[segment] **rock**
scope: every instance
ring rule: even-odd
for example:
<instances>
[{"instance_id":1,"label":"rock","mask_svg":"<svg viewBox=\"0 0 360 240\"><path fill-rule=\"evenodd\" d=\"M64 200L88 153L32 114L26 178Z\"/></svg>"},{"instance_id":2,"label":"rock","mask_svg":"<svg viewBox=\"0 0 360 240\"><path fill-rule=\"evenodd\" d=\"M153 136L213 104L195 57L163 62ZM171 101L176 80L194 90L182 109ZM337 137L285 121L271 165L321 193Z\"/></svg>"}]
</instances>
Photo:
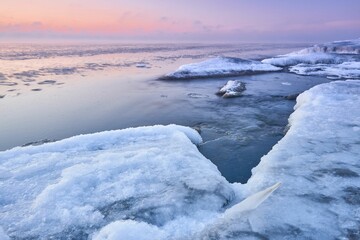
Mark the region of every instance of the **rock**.
<instances>
[{"instance_id":1,"label":"rock","mask_svg":"<svg viewBox=\"0 0 360 240\"><path fill-rule=\"evenodd\" d=\"M237 80L229 80L217 93L217 95L219 95L225 98L229 98L241 96L242 92L246 90L246 86L245 83L242 82Z\"/></svg>"}]
</instances>

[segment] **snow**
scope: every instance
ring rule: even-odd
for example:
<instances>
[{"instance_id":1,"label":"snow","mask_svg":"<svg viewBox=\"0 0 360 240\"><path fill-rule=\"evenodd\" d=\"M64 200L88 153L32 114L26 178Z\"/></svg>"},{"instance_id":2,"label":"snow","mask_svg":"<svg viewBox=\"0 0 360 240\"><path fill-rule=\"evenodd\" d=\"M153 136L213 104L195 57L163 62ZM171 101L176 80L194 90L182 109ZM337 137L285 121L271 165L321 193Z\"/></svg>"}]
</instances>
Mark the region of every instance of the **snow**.
<instances>
[{"instance_id":1,"label":"snow","mask_svg":"<svg viewBox=\"0 0 360 240\"><path fill-rule=\"evenodd\" d=\"M246 90L245 83L242 82L237 80L229 80L218 92L218 94L225 98L241 96L242 92Z\"/></svg>"},{"instance_id":2,"label":"snow","mask_svg":"<svg viewBox=\"0 0 360 240\"><path fill-rule=\"evenodd\" d=\"M240 74L261 72L278 71L282 69L269 64L263 63L256 61L240 59L241 58L219 57L215 58L209 59L202 62L189 64L181 66L174 72L167 74L164 78L175 79L195 78L202 77L212 77L217 76L236 75Z\"/></svg>"},{"instance_id":3,"label":"snow","mask_svg":"<svg viewBox=\"0 0 360 240\"><path fill-rule=\"evenodd\" d=\"M262 60L262 63L265 63L283 67L289 67L290 72L303 75L313 75L324 76L337 79L342 78L346 79L353 78L360 78L359 73L360 51L360 39L355 40L339 41L329 43L321 44L295 52L284 55L282 55L272 58Z\"/></svg>"},{"instance_id":4,"label":"snow","mask_svg":"<svg viewBox=\"0 0 360 240\"><path fill-rule=\"evenodd\" d=\"M335 64L344 62L344 58L347 60L350 57L343 57L335 55L336 54L316 53L301 53L301 50L300 52L296 52L278 56L276 57L262 60L263 63L271 64L277 66L285 67L287 66L291 66L302 63L311 64Z\"/></svg>"},{"instance_id":5,"label":"snow","mask_svg":"<svg viewBox=\"0 0 360 240\"><path fill-rule=\"evenodd\" d=\"M6 234L1 226L0 227L0 239L3 240L9 240L10 239L7 234Z\"/></svg>"},{"instance_id":6,"label":"snow","mask_svg":"<svg viewBox=\"0 0 360 240\"><path fill-rule=\"evenodd\" d=\"M358 39L351 40L337 41L327 43L319 44L318 44L312 47L301 50L300 53L326 53L347 54L360 54L360 38Z\"/></svg>"},{"instance_id":7,"label":"snow","mask_svg":"<svg viewBox=\"0 0 360 240\"><path fill-rule=\"evenodd\" d=\"M342 62L344 63L331 65L323 64L312 65L306 64L300 64L293 66L289 68L289 71L301 75L313 75L326 76L329 78L336 78L334 79L341 78L351 79L354 78L360 78L360 62Z\"/></svg>"},{"instance_id":8,"label":"snow","mask_svg":"<svg viewBox=\"0 0 360 240\"><path fill-rule=\"evenodd\" d=\"M5 172L0 181L0 225L10 237L26 237L40 239L56 238L60 236L75 238L90 234L113 221L124 220L132 220L157 226L161 226L175 218L206 218L218 212L233 199L234 193L230 185L221 175L215 165L200 154L195 145L201 143L201 137L194 129L172 125L170 126L156 126L105 132L88 135L77 136L57 142L44 144L39 146L20 147L0 153L0 171Z\"/></svg>"},{"instance_id":9,"label":"snow","mask_svg":"<svg viewBox=\"0 0 360 240\"><path fill-rule=\"evenodd\" d=\"M101 231L94 236L93 240L117 240L121 239L128 240L145 240L164 239L165 235L158 227L142 222L138 222L131 220L125 221L119 221L113 222L101 229Z\"/></svg>"}]
</instances>

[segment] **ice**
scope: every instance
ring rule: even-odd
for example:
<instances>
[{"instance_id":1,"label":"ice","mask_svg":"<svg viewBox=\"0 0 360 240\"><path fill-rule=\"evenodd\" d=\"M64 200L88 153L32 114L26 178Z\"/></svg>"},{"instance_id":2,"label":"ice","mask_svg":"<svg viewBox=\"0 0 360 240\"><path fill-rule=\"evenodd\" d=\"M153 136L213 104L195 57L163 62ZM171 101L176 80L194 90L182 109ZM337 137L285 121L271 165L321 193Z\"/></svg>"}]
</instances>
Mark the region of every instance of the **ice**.
<instances>
[{"instance_id":1,"label":"ice","mask_svg":"<svg viewBox=\"0 0 360 240\"><path fill-rule=\"evenodd\" d=\"M336 41L322 44L318 44L312 47L301 50L300 53L326 53L347 54L360 54L360 37L359 39L340 41Z\"/></svg>"},{"instance_id":2,"label":"ice","mask_svg":"<svg viewBox=\"0 0 360 240\"><path fill-rule=\"evenodd\" d=\"M296 52L278 56L276 57L262 60L263 63L271 64L277 66L285 67L287 66L291 66L302 63L309 64L338 64L350 59L352 58L347 56L346 57L333 54L319 53L304 53L300 52Z\"/></svg>"},{"instance_id":3,"label":"ice","mask_svg":"<svg viewBox=\"0 0 360 240\"><path fill-rule=\"evenodd\" d=\"M273 58L265 59L261 62L271 64L277 66L290 66L295 65L300 63L313 64L336 64L353 59L354 55L360 54L360 39L354 39L356 40L338 41L315 45L312 47L306 48L299 51L293 52L285 55L281 55Z\"/></svg>"},{"instance_id":4,"label":"ice","mask_svg":"<svg viewBox=\"0 0 360 240\"><path fill-rule=\"evenodd\" d=\"M241 58L219 57L215 58L209 59L202 62L189 64L181 66L174 72L168 74L163 78L174 79L179 79L217 76L236 75L250 73L263 72L278 71L282 69L269 64L263 63L256 61L240 59Z\"/></svg>"},{"instance_id":5,"label":"ice","mask_svg":"<svg viewBox=\"0 0 360 240\"><path fill-rule=\"evenodd\" d=\"M4 231L2 227L0 225L0 239L3 240L10 240L10 239Z\"/></svg>"},{"instance_id":6,"label":"ice","mask_svg":"<svg viewBox=\"0 0 360 240\"><path fill-rule=\"evenodd\" d=\"M208 215L206 218L214 221L205 221L208 223L204 230L200 231L205 226L205 222L199 223L193 219L183 218L178 221L171 222L161 228L141 222L132 221L132 220L112 222L93 235L95 240L114 240L119 239L136 240L159 239L157 240L176 239L184 239L184 235L181 231L188 231L195 226L196 231L186 239L210 239L204 236L205 235L214 228L224 225L246 212L254 210L274 192L280 185L280 183L278 183L273 186L254 194L227 210L222 214L212 216Z\"/></svg>"},{"instance_id":7,"label":"ice","mask_svg":"<svg viewBox=\"0 0 360 240\"><path fill-rule=\"evenodd\" d=\"M360 100L360 80L333 82L316 86L298 96L294 112L289 119L289 128L286 134L261 161L246 184L229 184L210 161L201 155L196 147L202 141L200 135L192 129L175 125L144 127L77 136L60 141L35 146L19 147L0 153L0 238L29 239L150 239L197 239L357 239L360 235L360 168L359 164ZM279 189L267 198L278 186L278 182L283 183Z\"/></svg>"},{"instance_id":8,"label":"ice","mask_svg":"<svg viewBox=\"0 0 360 240\"><path fill-rule=\"evenodd\" d=\"M165 239L165 234L158 227L142 222L138 222L131 220L125 221L119 221L113 222L101 229L101 231L94 236L93 240L118 240L122 239L127 240L148 240L161 239Z\"/></svg>"},{"instance_id":9,"label":"ice","mask_svg":"<svg viewBox=\"0 0 360 240\"><path fill-rule=\"evenodd\" d=\"M88 135L77 136L57 142L36 146L20 147L0 153L0 170L4 174L0 180L0 225L10 237L44 239L65 237L77 239L91 234L111 222L125 220L144 222L140 225L132 224L134 229L145 224L161 226L170 221L195 216L205 219L217 213L231 202L234 196L231 186L221 175L215 165L200 154L195 145L201 143L201 138L197 132L189 128L172 125L170 126L156 126L105 132Z\"/></svg>"},{"instance_id":10,"label":"ice","mask_svg":"<svg viewBox=\"0 0 360 240\"><path fill-rule=\"evenodd\" d=\"M225 98L236 97L241 95L243 91L245 91L246 90L245 83L242 82L237 80L230 80L218 91L218 95L220 95Z\"/></svg>"},{"instance_id":11,"label":"ice","mask_svg":"<svg viewBox=\"0 0 360 240\"><path fill-rule=\"evenodd\" d=\"M147 63L146 63L141 62L134 65L138 68L150 68L149 64Z\"/></svg>"},{"instance_id":12,"label":"ice","mask_svg":"<svg viewBox=\"0 0 360 240\"><path fill-rule=\"evenodd\" d=\"M278 181L283 185L266 201L254 211L239 216L232 221L203 233L207 238L220 239L358 239L360 235L360 173L359 158L360 154L359 139L360 113L360 81L338 81L319 85L299 95L295 109L289 120L290 128L284 138L265 156L261 160L260 164L253 170L253 174L248 183L242 186L242 192L254 191Z\"/></svg>"},{"instance_id":13,"label":"ice","mask_svg":"<svg viewBox=\"0 0 360 240\"><path fill-rule=\"evenodd\" d=\"M299 51L290 53L285 55L281 55L276 57L262 60L263 63L271 64L276 66L289 67L290 72L303 75L312 75L325 76L329 78L339 79L340 78L347 79L356 78L360 78L359 72L360 52L360 39L356 39L356 40L340 41L316 45Z\"/></svg>"},{"instance_id":14,"label":"ice","mask_svg":"<svg viewBox=\"0 0 360 240\"><path fill-rule=\"evenodd\" d=\"M334 79L341 78L351 79L354 78L360 78L360 62L344 62L340 64L326 65L328 64L318 64L314 65L308 64L300 64L293 66L289 68L289 71L301 75L313 75L326 76L329 78L336 78Z\"/></svg>"}]
</instances>

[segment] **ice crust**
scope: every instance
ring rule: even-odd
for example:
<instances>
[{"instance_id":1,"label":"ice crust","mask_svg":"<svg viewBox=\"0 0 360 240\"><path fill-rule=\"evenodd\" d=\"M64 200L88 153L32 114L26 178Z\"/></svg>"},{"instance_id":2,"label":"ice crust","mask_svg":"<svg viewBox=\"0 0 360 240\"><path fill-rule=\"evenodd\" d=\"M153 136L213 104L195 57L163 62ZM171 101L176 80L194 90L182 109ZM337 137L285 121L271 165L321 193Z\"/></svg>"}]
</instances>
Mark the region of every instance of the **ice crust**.
<instances>
[{"instance_id":1,"label":"ice crust","mask_svg":"<svg viewBox=\"0 0 360 240\"><path fill-rule=\"evenodd\" d=\"M345 79L360 78L358 64L360 61L360 39L355 40L339 41L329 43L321 44L295 52L284 55L282 55L272 58L262 60L263 63L271 64L276 66L289 67L289 71L297 74L306 75L314 75L325 76L329 78L343 78Z\"/></svg>"},{"instance_id":2,"label":"ice crust","mask_svg":"<svg viewBox=\"0 0 360 240\"><path fill-rule=\"evenodd\" d=\"M298 96L295 111L289 118L289 129L285 136L260 162L247 184L228 184L213 164L199 153L195 145L201 143L201 137L195 130L177 125L144 127L77 136L57 142L36 146L20 147L0 153L0 237L45 239L54 238L97 239L301 239L357 239L360 235L360 168L359 163L360 149L359 145L360 123L360 80L333 82L316 86ZM278 186L268 187L280 181L283 185L270 197L264 201Z\"/></svg>"},{"instance_id":3,"label":"ice crust","mask_svg":"<svg viewBox=\"0 0 360 240\"><path fill-rule=\"evenodd\" d=\"M181 66L174 72L167 74L164 78L175 79L182 79L191 78L208 77L221 76L242 74L249 73L263 72L278 71L282 69L266 63L250 60L245 60L240 58L220 57L215 58L209 59L202 62L194 63Z\"/></svg>"}]
</instances>

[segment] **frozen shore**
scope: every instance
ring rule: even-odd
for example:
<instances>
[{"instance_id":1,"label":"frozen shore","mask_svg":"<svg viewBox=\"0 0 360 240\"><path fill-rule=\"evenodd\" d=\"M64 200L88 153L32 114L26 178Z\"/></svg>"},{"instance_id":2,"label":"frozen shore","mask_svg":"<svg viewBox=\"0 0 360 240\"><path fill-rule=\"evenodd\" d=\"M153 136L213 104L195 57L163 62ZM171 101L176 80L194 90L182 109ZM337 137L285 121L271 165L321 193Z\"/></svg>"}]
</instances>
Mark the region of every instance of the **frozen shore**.
<instances>
[{"instance_id":1,"label":"frozen shore","mask_svg":"<svg viewBox=\"0 0 360 240\"><path fill-rule=\"evenodd\" d=\"M0 225L6 235L12 237L46 239L50 237L65 237L105 239L116 239L123 236L129 239L144 239L148 236L155 236L159 239L209 239L260 238L281 239L285 238L315 239L352 238L359 235L360 175L358 137L360 129L360 81L340 81L319 85L301 94L297 99L297 105L289 120L290 128L286 135L261 161L247 184L229 184L211 162L200 154L195 145L201 143L201 138L197 132L189 128L177 126L158 126L129 129L78 136L52 143L9 150L0 153L0 213ZM248 196L276 183L281 182L282 186L267 200L256 209L238 214L225 214L236 204Z\"/></svg>"},{"instance_id":2,"label":"frozen shore","mask_svg":"<svg viewBox=\"0 0 360 240\"><path fill-rule=\"evenodd\" d=\"M338 41L322 44L320 44L291 53L263 60L262 63L270 64L281 67L289 67L289 71L301 75L311 75L324 76L333 79L347 79L360 78L359 61L360 63L360 39L354 39L356 40Z\"/></svg>"}]
</instances>

